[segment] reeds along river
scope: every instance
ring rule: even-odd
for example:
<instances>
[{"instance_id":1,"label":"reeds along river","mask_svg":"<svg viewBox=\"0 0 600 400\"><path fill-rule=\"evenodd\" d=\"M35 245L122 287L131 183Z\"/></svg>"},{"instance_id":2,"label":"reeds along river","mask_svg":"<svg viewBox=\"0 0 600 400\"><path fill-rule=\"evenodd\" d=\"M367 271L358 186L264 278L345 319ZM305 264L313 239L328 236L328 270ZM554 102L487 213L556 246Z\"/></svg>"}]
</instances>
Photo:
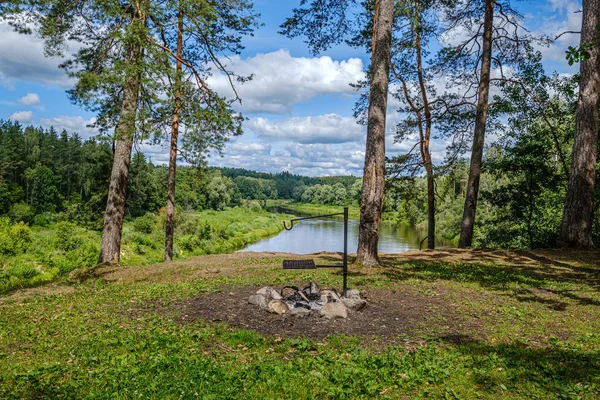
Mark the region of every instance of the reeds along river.
<instances>
[{"instance_id":1,"label":"reeds along river","mask_svg":"<svg viewBox=\"0 0 600 400\"><path fill-rule=\"evenodd\" d=\"M285 230L275 236L250 245L239 251L266 252L286 252L300 254L306 254L324 251L343 252L343 217L330 217L330 218L307 220L296 223L291 231ZM380 225L380 235L378 248L380 252L395 253L418 250L420 242L425 238L426 233L413 227L385 222ZM350 220L348 224L348 253L355 253L358 245L358 236L359 220ZM443 247L450 247L451 243L442 239L436 240L436 246ZM277 208L270 211L275 212L284 212L290 214L290 210ZM426 242L422 245L427 247Z\"/></svg>"}]
</instances>

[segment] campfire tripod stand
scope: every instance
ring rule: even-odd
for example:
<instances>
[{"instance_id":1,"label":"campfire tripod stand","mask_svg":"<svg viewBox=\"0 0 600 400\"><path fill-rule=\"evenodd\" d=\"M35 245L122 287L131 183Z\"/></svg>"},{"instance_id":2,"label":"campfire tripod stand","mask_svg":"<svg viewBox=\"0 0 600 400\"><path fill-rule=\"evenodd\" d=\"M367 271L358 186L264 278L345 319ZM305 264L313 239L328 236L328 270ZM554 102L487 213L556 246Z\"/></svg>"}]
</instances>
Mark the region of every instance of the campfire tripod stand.
<instances>
[{"instance_id":1,"label":"campfire tripod stand","mask_svg":"<svg viewBox=\"0 0 600 400\"><path fill-rule=\"evenodd\" d=\"M344 244L343 261L342 265L316 265L313 260L283 260L283 269L305 269L328 268L342 268L343 276L343 296L346 297L347 287L348 259L347 254L348 230L348 207L344 207L343 213L337 213L315 216L291 219L289 229L285 221L283 221L284 229L289 231L293 229L294 225L294 222L298 221L342 215L344 216Z\"/></svg>"}]
</instances>

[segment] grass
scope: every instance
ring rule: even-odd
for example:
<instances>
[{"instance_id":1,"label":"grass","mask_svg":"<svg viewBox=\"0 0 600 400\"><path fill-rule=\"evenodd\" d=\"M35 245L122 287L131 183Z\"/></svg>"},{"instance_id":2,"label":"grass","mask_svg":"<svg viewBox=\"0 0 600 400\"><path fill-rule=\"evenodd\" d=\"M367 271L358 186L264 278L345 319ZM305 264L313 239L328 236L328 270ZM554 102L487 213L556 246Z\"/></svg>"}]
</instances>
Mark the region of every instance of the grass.
<instances>
[{"instance_id":1,"label":"grass","mask_svg":"<svg viewBox=\"0 0 600 400\"><path fill-rule=\"evenodd\" d=\"M268 205L274 205L283 207L297 212L302 214L315 215L338 213L342 213L345 206L336 206L317 204L282 201L269 201ZM349 218L357 220L360 218L360 208L355 205L349 205Z\"/></svg>"},{"instance_id":2,"label":"grass","mask_svg":"<svg viewBox=\"0 0 600 400\"><path fill-rule=\"evenodd\" d=\"M249 399L308 398L523 399L592 399L600 397L600 304L599 253L465 251L456 249L383 256L384 267L367 269L351 266L350 286L368 291L385 290L416 293L432 306L419 322L408 328L392 346L383 338L332 335L323 340L263 335L200 319L182 323L173 304L205 294L249 285L282 284L300 280L317 279L325 285L339 285L339 277L330 271L281 271L282 254L253 254L211 255L165 264L107 269L102 278L66 287L60 286L19 291L0 300L0 398L162 398ZM337 257L325 254L320 257L326 259Z\"/></svg>"},{"instance_id":3,"label":"grass","mask_svg":"<svg viewBox=\"0 0 600 400\"><path fill-rule=\"evenodd\" d=\"M35 226L31 228L31 242L26 251L8 255L0 255L0 293L47 283L67 274L74 269L94 266L97 262L101 237L101 232L86 229L71 223L61 222L43 227ZM176 260L197 255L225 253L240 249L251 243L276 234L283 229L281 222L287 216L281 215L274 215L261 210L246 208L234 208L219 212L210 210L192 213L184 213L178 216L174 250ZM123 230L121 257L121 265L147 265L163 261L164 250L164 233L161 216L146 216L141 218L147 224L139 224L137 219L126 221Z\"/></svg>"}]
</instances>

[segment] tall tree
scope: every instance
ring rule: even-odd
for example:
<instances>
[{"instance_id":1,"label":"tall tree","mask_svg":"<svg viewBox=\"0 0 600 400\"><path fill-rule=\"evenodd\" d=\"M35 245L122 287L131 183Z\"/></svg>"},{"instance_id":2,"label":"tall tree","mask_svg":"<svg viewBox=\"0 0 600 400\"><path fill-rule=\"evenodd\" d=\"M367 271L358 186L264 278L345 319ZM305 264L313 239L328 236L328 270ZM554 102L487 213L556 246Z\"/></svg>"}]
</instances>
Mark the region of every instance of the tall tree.
<instances>
[{"instance_id":1,"label":"tall tree","mask_svg":"<svg viewBox=\"0 0 600 400\"><path fill-rule=\"evenodd\" d=\"M580 59L580 78L579 95L576 113L576 125L573 149L573 155L559 238L559 242L561 246L584 248L593 247L592 234L592 228L594 212L594 191L598 137L598 111L600 95L600 57L599 52L600 0L583 0L583 8L580 50L585 54Z\"/></svg>"},{"instance_id":2,"label":"tall tree","mask_svg":"<svg viewBox=\"0 0 600 400\"><path fill-rule=\"evenodd\" d=\"M394 0L378 0L375 5L373 22L370 88L367 121L367 135L363 179L360 222L359 227L357 257L357 263L367 266L374 266L379 264L377 249L378 244L380 220L383 206L385 178L385 136L386 118L392 36L392 28L394 17Z\"/></svg>"},{"instance_id":3,"label":"tall tree","mask_svg":"<svg viewBox=\"0 0 600 400\"><path fill-rule=\"evenodd\" d=\"M494 16L494 6L495 0L486 0L483 27L483 34L481 56L480 76L477 100L477 111L473 136L473 142L470 161L469 177L466 190L466 195L459 242L459 247L470 247L472 243L475 218L478 196L485 137L486 125L488 114L491 71L492 51L492 35Z\"/></svg>"},{"instance_id":4,"label":"tall tree","mask_svg":"<svg viewBox=\"0 0 600 400\"><path fill-rule=\"evenodd\" d=\"M361 35L356 30L356 19L363 19L366 15L371 18L370 41L367 48L371 51L370 84L367 118L367 133L359 231L359 240L357 252L357 262L369 266L378 265L377 247L384 192L385 162L385 132L387 99L390 64L390 51L392 39L392 28L394 17L394 0L376 0L372 2L361 2L360 7L355 0L327 0L313 2L305 8L294 9L294 15L282 25L282 33L290 37L306 35L307 43L313 52L317 53L345 40L351 45L365 45L363 40L349 40ZM300 5L305 6L308 0L301 0Z\"/></svg>"},{"instance_id":5,"label":"tall tree","mask_svg":"<svg viewBox=\"0 0 600 400\"><path fill-rule=\"evenodd\" d=\"M428 226L427 235L429 249L435 249L435 202L433 166L430 149L431 136L434 120L430 96L435 94L434 88L425 81L432 76L427 76L427 67L423 56L430 37L435 33L436 27L428 21L425 14L434 8L431 1L410 0L401 3L398 13L398 23L394 25L398 38L394 43L392 50L392 63L393 77L399 84L401 89L392 94L403 104L407 106L399 110L409 114L397 127L396 141L401 142L417 131L417 143L410 152L390 160L390 172L398 174L408 169L412 170L411 175L424 168L427 180ZM415 148L419 149L421 160L416 163L411 153Z\"/></svg>"},{"instance_id":6,"label":"tall tree","mask_svg":"<svg viewBox=\"0 0 600 400\"><path fill-rule=\"evenodd\" d=\"M510 0L457 0L449 3L444 14L444 20L447 24L447 29L441 37L445 44L438 57L438 72L445 77L454 94L449 94L448 98L460 104L471 104L475 111L472 123L472 141L470 167L459 243L459 247L469 247L472 243L478 197L486 130L490 129L491 106L489 99L490 88L494 85L512 79L511 73L515 65L527 59L531 53L530 44L533 40L543 42L547 40L533 37L521 24L522 16L512 8Z\"/></svg>"},{"instance_id":7,"label":"tall tree","mask_svg":"<svg viewBox=\"0 0 600 400\"><path fill-rule=\"evenodd\" d=\"M175 60L174 104L171 127L168 180L165 233L165 244L164 261L171 261L173 257L173 248L175 224L175 198L176 176L177 152L181 107L181 87L183 79L182 75L183 39L184 10L180 2L177 14L177 36Z\"/></svg>"},{"instance_id":8,"label":"tall tree","mask_svg":"<svg viewBox=\"0 0 600 400\"><path fill-rule=\"evenodd\" d=\"M241 44L242 36L250 34L255 27L257 15L253 12L251 4L244 0L239 0L205 5L199 8L199 0L177 0L175 13L167 6L162 14L170 17L153 19L160 32L160 42L156 43L169 57L176 66L170 77L167 91L169 100L163 112L170 115L170 156L168 180L167 213L165 248L165 260L170 261L173 256L173 246L175 199L176 164L179 153L195 164L203 164L209 150L215 150L220 153L229 136L242 134L241 125L243 118L231 108L231 103L239 99L233 82L242 83L251 78L236 75L225 66L220 57L239 53L243 48ZM229 79L234 98L228 101L213 91L207 82L207 77L211 74L209 66ZM178 141L182 125L186 128L183 149L179 152ZM159 125L165 119L159 116Z\"/></svg>"}]
</instances>

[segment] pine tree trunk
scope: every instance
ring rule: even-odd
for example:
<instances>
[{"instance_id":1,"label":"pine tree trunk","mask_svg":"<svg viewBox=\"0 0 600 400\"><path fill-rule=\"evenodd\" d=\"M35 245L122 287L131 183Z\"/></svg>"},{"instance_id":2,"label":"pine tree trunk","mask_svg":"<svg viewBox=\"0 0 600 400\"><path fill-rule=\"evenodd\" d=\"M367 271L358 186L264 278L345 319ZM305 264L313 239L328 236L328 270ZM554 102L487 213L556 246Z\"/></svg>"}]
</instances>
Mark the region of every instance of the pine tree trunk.
<instances>
[{"instance_id":1,"label":"pine tree trunk","mask_svg":"<svg viewBox=\"0 0 600 400\"><path fill-rule=\"evenodd\" d=\"M426 170L427 178L428 208L428 249L435 249L435 203L434 188L433 169L430 150L430 142L432 126L432 118L430 106L426 89L422 63L421 30L419 0L415 1L415 44L419 85L423 107L425 114L425 135L423 136L421 130L421 155Z\"/></svg>"},{"instance_id":2,"label":"pine tree trunk","mask_svg":"<svg viewBox=\"0 0 600 400\"><path fill-rule=\"evenodd\" d=\"M492 49L492 35L494 12L494 0L486 0L486 5L484 17L484 25L481 68L478 92L477 112L475 124L469 175L467 187L459 243L460 248L470 247L472 242L480 179L483 154L486 125L488 112Z\"/></svg>"},{"instance_id":3,"label":"pine tree trunk","mask_svg":"<svg viewBox=\"0 0 600 400\"><path fill-rule=\"evenodd\" d=\"M600 61L596 27L600 22L600 0L583 0L581 43L589 43L594 45L589 51L590 58L580 62L580 89L576 115L576 125L573 152L573 157L564 208L559 241L561 247L589 248L594 246L592 239L592 229L594 209L593 204L598 137L598 116L600 81Z\"/></svg>"},{"instance_id":4,"label":"pine tree trunk","mask_svg":"<svg viewBox=\"0 0 600 400\"><path fill-rule=\"evenodd\" d=\"M173 249L175 224L174 220L175 210L176 163L177 161L177 146L179 129L181 106L181 89L180 87L182 79L181 73L182 69L182 65L183 27L183 9L180 9L178 15L178 27L177 50L175 92L175 106L172 119L172 130L170 148L170 157L168 177L168 191L166 213L166 224L165 228L166 234L164 260L171 261L173 257Z\"/></svg>"},{"instance_id":5,"label":"pine tree trunk","mask_svg":"<svg viewBox=\"0 0 600 400\"><path fill-rule=\"evenodd\" d=\"M139 69L143 55L143 49L137 42L129 45L127 64L128 70L123 89L123 96L118 123L115 131L116 137L113 164L106 208L99 259L98 263L118 263L120 259L120 249L128 178L135 127L138 100L141 84L141 75ZM131 24L137 24L141 28L145 25L146 15L145 10L138 10L134 14Z\"/></svg>"},{"instance_id":6,"label":"pine tree trunk","mask_svg":"<svg viewBox=\"0 0 600 400\"><path fill-rule=\"evenodd\" d=\"M360 221L358 239L357 262L366 266L372 266L379 265L377 253L380 220L383 204L385 172L385 133L386 113L390 60L390 53L394 12L394 0L379 0L376 5L373 29L373 39L371 81L369 100L366 147L363 180Z\"/></svg>"}]
</instances>

